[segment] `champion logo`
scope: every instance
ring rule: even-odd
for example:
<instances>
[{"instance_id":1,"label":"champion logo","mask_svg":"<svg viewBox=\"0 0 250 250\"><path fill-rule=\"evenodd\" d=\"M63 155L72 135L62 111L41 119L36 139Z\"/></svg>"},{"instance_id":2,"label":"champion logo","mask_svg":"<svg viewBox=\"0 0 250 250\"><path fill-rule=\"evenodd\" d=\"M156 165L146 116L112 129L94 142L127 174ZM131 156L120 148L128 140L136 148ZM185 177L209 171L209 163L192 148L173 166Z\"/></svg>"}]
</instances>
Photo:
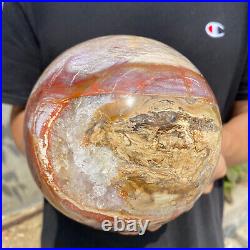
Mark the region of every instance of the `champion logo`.
<instances>
[{"instance_id":1,"label":"champion logo","mask_svg":"<svg viewBox=\"0 0 250 250\"><path fill-rule=\"evenodd\" d=\"M206 32L210 37L215 38L220 38L224 36L225 34L224 30L224 26L221 23L217 22L210 22L206 25L205 30Z\"/></svg>"}]
</instances>

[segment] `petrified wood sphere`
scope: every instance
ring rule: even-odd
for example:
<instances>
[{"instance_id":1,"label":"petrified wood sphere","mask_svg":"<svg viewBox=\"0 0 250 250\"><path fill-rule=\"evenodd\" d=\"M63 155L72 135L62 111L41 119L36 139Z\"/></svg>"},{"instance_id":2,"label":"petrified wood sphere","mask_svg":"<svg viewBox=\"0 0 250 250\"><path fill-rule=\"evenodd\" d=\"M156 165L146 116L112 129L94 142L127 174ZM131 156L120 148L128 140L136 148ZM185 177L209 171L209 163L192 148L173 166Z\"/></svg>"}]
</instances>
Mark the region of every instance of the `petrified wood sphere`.
<instances>
[{"instance_id":1,"label":"petrified wood sphere","mask_svg":"<svg viewBox=\"0 0 250 250\"><path fill-rule=\"evenodd\" d=\"M80 44L68 50L51 63L42 75L35 86L27 104L25 125L26 149L30 167L36 181L47 199L64 214L82 223L96 227L104 219L111 219L115 216L125 219L149 219L152 225L169 221L181 213L191 208L206 186L217 163L220 150L221 132L220 114L213 94L203 76L191 62L175 50L161 43L147 38L132 36L108 36L94 39Z\"/></svg>"}]
</instances>

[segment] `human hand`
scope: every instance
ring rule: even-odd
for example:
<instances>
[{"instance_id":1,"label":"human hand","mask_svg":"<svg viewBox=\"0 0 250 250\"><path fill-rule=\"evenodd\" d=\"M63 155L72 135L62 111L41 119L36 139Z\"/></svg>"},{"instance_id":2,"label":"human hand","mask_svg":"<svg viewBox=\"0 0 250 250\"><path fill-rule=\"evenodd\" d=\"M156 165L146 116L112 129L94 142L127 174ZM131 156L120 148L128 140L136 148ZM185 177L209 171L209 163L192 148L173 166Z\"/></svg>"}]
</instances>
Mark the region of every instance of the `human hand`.
<instances>
[{"instance_id":1,"label":"human hand","mask_svg":"<svg viewBox=\"0 0 250 250\"><path fill-rule=\"evenodd\" d=\"M215 181L219 179L224 177L226 175L227 169L227 165L225 159L221 153L219 159L219 160L217 165L215 169L211 178L211 183L205 188L204 193L205 194L207 194L211 192L213 188L214 184Z\"/></svg>"}]
</instances>

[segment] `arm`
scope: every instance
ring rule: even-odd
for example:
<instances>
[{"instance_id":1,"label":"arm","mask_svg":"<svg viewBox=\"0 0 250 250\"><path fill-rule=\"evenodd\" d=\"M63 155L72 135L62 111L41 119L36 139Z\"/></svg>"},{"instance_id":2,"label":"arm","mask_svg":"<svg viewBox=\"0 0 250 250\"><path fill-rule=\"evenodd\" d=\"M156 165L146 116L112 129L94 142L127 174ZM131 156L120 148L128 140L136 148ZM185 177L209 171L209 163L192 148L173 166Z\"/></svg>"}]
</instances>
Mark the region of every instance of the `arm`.
<instances>
[{"instance_id":1,"label":"arm","mask_svg":"<svg viewBox=\"0 0 250 250\"><path fill-rule=\"evenodd\" d=\"M222 132L222 145L220 158L217 166L215 170L212 178L212 182L225 176L227 171L227 167L230 167L234 165L243 163L247 162L248 158L248 101L236 101L233 108L233 112L232 117L228 122L224 124ZM206 189L204 193L208 193L212 191L213 185L214 184L210 184Z\"/></svg>"},{"instance_id":2,"label":"arm","mask_svg":"<svg viewBox=\"0 0 250 250\"><path fill-rule=\"evenodd\" d=\"M222 153L228 166L234 165L247 162L248 158L248 101L239 101L235 103L233 111L233 116L231 120L223 126L223 134Z\"/></svg>"},{"instance_id":3,"label":"arm","mask_svg":"<svg viewBox=\"0 0 250 250\"><path fill-rule=\"evenodd\" d=\"M25 153L24 137L23 133L24 121L24 114L25 112L23 107L17 106L13 106L11 113L10 122L11 130L14 141L18 149L23 153Z\"/></svg>"}]
</instances>

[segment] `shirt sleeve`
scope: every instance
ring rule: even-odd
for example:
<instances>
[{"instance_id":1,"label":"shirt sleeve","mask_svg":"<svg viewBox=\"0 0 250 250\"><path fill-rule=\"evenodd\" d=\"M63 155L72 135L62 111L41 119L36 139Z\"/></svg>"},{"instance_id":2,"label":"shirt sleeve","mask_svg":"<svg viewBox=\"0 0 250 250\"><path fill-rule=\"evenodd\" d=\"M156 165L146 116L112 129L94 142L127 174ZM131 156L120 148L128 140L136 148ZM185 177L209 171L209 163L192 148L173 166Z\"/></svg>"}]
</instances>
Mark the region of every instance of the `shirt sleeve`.
<instances>
[{"instance_id":1,"label":"shirt sleeve","mask_svg":"<svg viewBox=\"0 0 250 250\"><path fill-rule=\"evenodd\" d=\"M39 45L28 16L25 12L25 6L19 3L5 3L3 9L3 85L2 94L3 102L6 103L16 105L25 105L31 91L34 85L41 73L41 59Z\"/></svg>"},{"instance_id":2,"label":"shirt sleeve","mask_svg":"<svg viewBox=\"0 0 250 250\"><path fill-rule=\"evenodd\" d=\"M236 100L248 100L248 65L246 62L246 67L245 67L243 75L241 81L238 91L236 98Z\"/></svg>"}]
</instances>

